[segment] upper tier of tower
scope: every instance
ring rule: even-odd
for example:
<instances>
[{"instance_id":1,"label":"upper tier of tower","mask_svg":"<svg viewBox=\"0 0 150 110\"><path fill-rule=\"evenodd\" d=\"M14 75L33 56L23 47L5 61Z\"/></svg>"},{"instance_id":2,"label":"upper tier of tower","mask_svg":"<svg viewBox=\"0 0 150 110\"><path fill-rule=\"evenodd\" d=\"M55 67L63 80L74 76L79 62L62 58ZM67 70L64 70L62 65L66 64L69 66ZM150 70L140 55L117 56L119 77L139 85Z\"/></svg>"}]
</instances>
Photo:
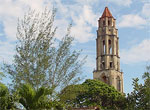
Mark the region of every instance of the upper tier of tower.
<instances>
[{"instance_id":1,"label":"upper tier of tower","mask_svg":"<svg viewBox=\"0 0 150 110\"><path fill-rule=\"evenodd\" d=\"M106 7L101 17L98 22L99 24L99 26L97 32L97 69L98 71L102 71L106 69L108 69L120 71L120 63L119 58L120 60L119 53L119 44L118 31L115 26L115 20L114 18L107 7Z\"/></svg>"},{"instance_id":2,"label":"upper tier of tower","mask_svg":"<svg viewBox=\"0 0 150 110\"><path fill-rule=\"evenodd\" d=\"M99 29L98 27L99 32L98 30L99 35L107 35L105 34L110 35L116 35L117 38L116 20L115 18L114 20L114 18L108 8L109 7L105 7L104 11L102 15L99 19L98 21L98 25Z\"/></svg>"}]
</instances>

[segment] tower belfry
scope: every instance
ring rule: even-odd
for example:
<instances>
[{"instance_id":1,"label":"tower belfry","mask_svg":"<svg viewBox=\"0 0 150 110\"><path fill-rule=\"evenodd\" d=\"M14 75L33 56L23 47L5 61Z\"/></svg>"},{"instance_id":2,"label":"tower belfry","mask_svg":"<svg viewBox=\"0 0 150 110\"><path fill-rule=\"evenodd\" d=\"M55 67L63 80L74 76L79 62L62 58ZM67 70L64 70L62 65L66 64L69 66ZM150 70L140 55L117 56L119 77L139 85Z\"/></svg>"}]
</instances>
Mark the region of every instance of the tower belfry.
<instances>
[{"instance_id":1,"label":"tower belfry","mask_svg":"<svg viewBox=\"0 0 150 110\"><path fill-rule=\"evenodd\" d=\"M115 25L116 24L115 20L116 21L107 7L105 7L105 9L101 17L99 18L98 23L97 37L96 42L97 53L96 58L96 69L93 73L93 75L94 79L98 79L106 83L115 87L118 91L123 92L123 72L120 71L120 65L119 48L119 43L118 30Z\"/></svg>"}]
</instances>

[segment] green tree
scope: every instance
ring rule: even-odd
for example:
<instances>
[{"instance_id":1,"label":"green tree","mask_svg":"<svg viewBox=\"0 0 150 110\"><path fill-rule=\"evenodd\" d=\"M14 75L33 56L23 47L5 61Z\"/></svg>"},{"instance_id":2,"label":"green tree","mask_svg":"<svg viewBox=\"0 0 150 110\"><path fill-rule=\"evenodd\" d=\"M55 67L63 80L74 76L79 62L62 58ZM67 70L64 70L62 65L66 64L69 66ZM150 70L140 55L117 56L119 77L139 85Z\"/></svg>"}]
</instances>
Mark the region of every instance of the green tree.
<instances>
[{"instance_id":1,"label":"green tree","mask_svg":"<svg viewBox=\"0 0 150 110\"><path fill-rule=\"evenodd\" d=\"M147 70L148 71L144 73L142 77L144 80L144 84L140 84L138 83L139 79L137 78L133 79L133 93L132 91L129 95L128 93L127 102L128 103L127 106L128 104L127 108L128 106L127 110L149 110L150 108L150 68L148 65Z\"/></svg>"},{"instance_id":2,"label":"green tree","mask_svg":"<svg viewBox=\"0 0 150 110\"><path fill-rule=\"evenodd\" d=\"M80 99L78 100L77 96L84 94L88 89L84 86L81 84L77 84L79 85L70 85L65 88L61 91L61 93L59 97L60 97L61 102L65 102L66 107L70 107L68 106L73 107L78 106L78 108L81 104L80 103Z\"/></svg>"},{"instance_id":3,"label":"green tree","mask_svg":"<svg viewBox=\"0 0 150 110\"><path fill-rule=\"evenodd\" d=\"M61 98L62 102L64 102L68 105L72 106L73 107L83 107L98 106L102 108L102 109L109 110L121 110L125 108L125 97L113 87L106 84L98 80L91 80L89 79L80 85L74 85L66 87L61 93Z\"/></svg>"},{"instance_id":4,"label":"green tree","mask_svg":"<svg viewBox=\"0 0 150 110\"><path fill-rule=\"evenodd\" d=\"M53 88L53 87L61 89L70 84L72 84L77 83L80 79L81 68L84 61L83 60L79 60L80 52L71 49L71 44L72 46L73 39L70 35L70 25L67 31L67 33L59 42L59 40L55 38L56 29L53 25L55 14L55 10L51 11L50 11L46 9L42 13L38 13L34 11L30 11L26 14L22 20L19 20L17 30L17 37L18 41L16 47L16 53L12 65L5 64L4 68L3 69L9 74L10 74L12 80L15 87L19 87L20 84L24 83L28 83L29 84L36 89L37 89L43 86L46 87Z\"/></svg>"},{"instance_id":5,"label":"green tree","mask_svg":"<svg viewBox=\"0 0 150 110\"><path fill-rule=\"evenodd\" d=\"M1 72L0 73L0 80L2 80L2 77L6 76Z\"/></svg>"},{"instance_id":6,"label":"green tree","mask_svg":"<svg viewBox=\"0 0 150 110\"><path fill-rule=\"evenodd\" d=\"M30 110L45 109L51 109L53 107L53 103L52 102L48 97L48 95L51 95L52 93L52 89L48 89L44 87L42 87L37 90L34 89L31 85L27 84L24 84L19 88L18 92L20 99L19 97L19 102L27 109L25 110Z\"/></svg>"},{"instance_id":7,"label":"green tree","mask_svg":"<svg viewBox=\"0 0 150 110\"><path fill-rule=\"evenodd\" d=\"M15 95L10 94L8 89L4 84L0 83L0 110L9 110L7 109L15 110L16 108L15 102L17 102L17 99L13 96Z\"/></svg>"},{"instance_id":8,"label":"green tree","mask_svg":"<svg viewBox=\"0 0 150 110\"><path fill-rule=\"evenodd\" d=\"M5 85L0 82L0 106L0 110L3 110L12 109L12 110L16 108L15 103L15 99L13 95L11 94L10 93L8 89ZM1 81L4 76L5 78L5 76L1 71L0 74L0 81Z\"/></svg>"}]
</instances>

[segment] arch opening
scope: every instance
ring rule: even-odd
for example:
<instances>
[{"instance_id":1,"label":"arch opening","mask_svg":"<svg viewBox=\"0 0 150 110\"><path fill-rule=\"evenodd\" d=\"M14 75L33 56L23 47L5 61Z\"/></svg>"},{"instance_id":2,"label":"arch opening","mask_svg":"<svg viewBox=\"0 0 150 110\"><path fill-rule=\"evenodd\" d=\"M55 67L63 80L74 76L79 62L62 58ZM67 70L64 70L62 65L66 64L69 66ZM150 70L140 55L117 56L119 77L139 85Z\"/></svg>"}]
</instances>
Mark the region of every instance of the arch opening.
<instances>
[{"instance_id":1,"label":"arch opening","mask_svg":"<svg viewBox=\"0 0 150 110\"><path fill-rule=\"evenodd\" d=\"M101 77L102 81L107 84L110 84L109 77L107 76L103 73Z\"/></svg>"},{"instance_id":2,"label":"arch opening","mask_svg":"<svg viewBox=\"0 0 150 110\"><path fill-rule=\"evenodd\" d=\"M112 54L112 45L111 40L108 41L109 45L109 54Z\"/></svg>"},{"instance_id":3,"label":"arch opening","mask_svg":"<svg viewBox=\"0 0 150 110\"><path fill-rule=\"evenodd\" d=\"M108 26L110 26L110 20L108 20Z\"/></svg>"},{"instance_id":4,"label":"arch opening","mask_svg":"<svg viewBox=\"0 0 150 110\"><path fill-rule=\"evenodd\" d=\"M119 76L117 76L117 90L120 91L121 91L121 80Z\"/></svg>"},{"instance_id":5,"label":"arch opening","mask_svg":"<svg viewBox=\"0 0 150 110\"><path fill-rule=\"evenodd\" d=\"M103 54L105 54L105 50L106 46L105 44L105 40L103 40Z\"/></svg>"},{"instance_id":6,"label":"arch opening","mask_svg":"<svg viewBox=\"0 0 150 110\"><path fill-rule=\"evenodd\" d=\"M118 42L116 42L116 54L118 57Z\"/></svg>"},{"instance_id":7,"label":"arch opening","mask_svg":"<svg viewBox=\"0 0 150 110\"><path fill-rule=\"evenodd\" d=\"M104 76L102 78L105 83L107 83L107 78L108 77Z\"/></svg>"}]
</instances>

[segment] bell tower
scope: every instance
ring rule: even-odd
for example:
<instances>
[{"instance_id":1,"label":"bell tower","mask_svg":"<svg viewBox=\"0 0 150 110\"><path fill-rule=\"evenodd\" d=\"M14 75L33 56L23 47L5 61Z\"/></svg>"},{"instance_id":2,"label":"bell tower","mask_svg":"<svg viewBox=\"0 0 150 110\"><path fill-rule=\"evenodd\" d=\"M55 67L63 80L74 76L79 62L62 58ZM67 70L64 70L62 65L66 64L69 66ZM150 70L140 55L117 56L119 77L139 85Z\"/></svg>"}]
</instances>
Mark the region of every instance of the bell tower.
<instances>
[{"instance_id":1,"label":"bell tower","mask_svg":"<svg viewBox=\"0 0 150 110\"><path fill-rule=\"evenodd\" d=\"M116 21L110 12L108 8L109 7L105 7L105 9L101 17L99 18L98 23L97 37L96 42L96 49L97 53L96 58L96 69L93 73L93 78L96 79L100 80L108 84L113 86L119 91L123 93L123 72L120 71L120 65L119 48L119 44L118 29L116 29Z\"/></svg>"}]
</instances>

